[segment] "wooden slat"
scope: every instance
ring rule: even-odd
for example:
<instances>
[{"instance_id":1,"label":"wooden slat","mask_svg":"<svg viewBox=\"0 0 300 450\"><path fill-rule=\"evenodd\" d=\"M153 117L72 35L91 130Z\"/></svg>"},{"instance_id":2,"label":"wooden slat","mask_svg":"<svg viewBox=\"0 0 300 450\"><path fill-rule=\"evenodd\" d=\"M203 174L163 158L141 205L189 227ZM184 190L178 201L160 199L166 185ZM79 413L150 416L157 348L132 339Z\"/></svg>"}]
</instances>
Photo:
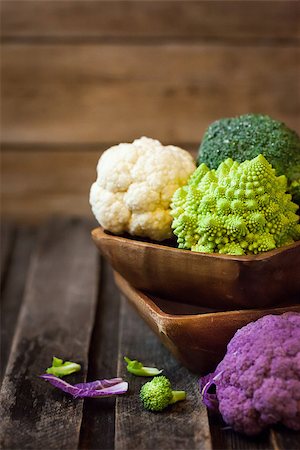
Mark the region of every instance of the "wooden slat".
<instances>
[{"instance_id":1,"label":"wooden slat","mask_svg":"<svg viewBox=\"0 0 300 450\"><path fill-rule=\"evenodd\" d=\"M116 416L116 427L115 446L116 450L143 449L192 449L201 448L202 450L211 449L211 444L206 410L201 403L198 388L197 377L191 374L174 359L137 315L130 305L125 303L123 298L121 309L120 340L118 374L126 378L129 382L130 389L128 394L117 399ZM143 361L148 366L164 368L164 374L170 378L173 388L179 390L187 390L187 400L179 403L160 413L150 413L143 408L139 399L139 392L141 385L150 379L138 377L127 373L123 357L125 356Z\"/></svg>"},{"instance_id":2,"label":"wooden slat","mask_svg":"<svg viewBox=\"0 0 300 450\"><path fill-rule=\"evenodd\" d=\"M28 222L38 221L46 217L51 213L88 215L92 218L89 202L89 189L96 176L96 164L101 152L57 152L34 152L2 152L2 213L12 218L24 220Z\"/></svg>"},{"instance_id":3,"label":"wooden slat","mask_svg":"<svg viewBox=\"0 0 300 450\"><path fill-rule=\"evenodd\" d=\"M36 223L47 217L51 213L67 215L85 215L93 218L89 204L89 188L96 178L96 164L102 152L100 145L98 151L74 151L69 150L47 151L31 151L27 150L21 151L3 151L2 156L2 214L16 220L31 223ZM93 224L97 226L96 219Z\"/></svg>"},{"instance_id":4,"label":"wooden slat","mask_svg":"<svg viewBox=\"0 0 300 450\"><path fill-rule=\"evenodd\" d=\"M82 39L87 37L102 38L131 38L135 39L148 38L158 38L229 39L245 40L250 39L289 39L299 38L299 3L295 1L187 1L156 1L152 2L130 1L41 1L18 1L11 0L2 2L3 14L3 37L78 37Z\"/></svg>"},{"instance_id":5,"label":"wooden slat","mask_svg":"<svg viewBox=\"0 0 300 450\"><path fill-rule=\"evenodd\" d=\"M209 123L217 118L251 112L266 113L286 122L289 126L299 131L299 70L300 50L296 47L253 46L191 45L151 45L147 46L131 45L7 45L3 46L2 104L3 110L3 141L7 143L46 143L53 144L70 143L125 142L143 135L157 138L165 142L187 142L198 143Z\"/></svg>"},{"instance_id":6,"label":"wooden slat","mask_svg":"<svg viewBox=\"0 0 300 450\"><path fill-rule=\"evenodd\" d=\"M100 296L91 343L91 350L89 356L89 367L88 378L91 380L101 377L112 378L116 376L117 372L118 339L119 337L119 318L120 296L118 290L113 281L112 270L104 261L102 265ZM114 448L115 414L115 398L100 399L101 404L92 400L85 401L82 427L79 448L84 450L88 449L107 450Z\"/></svg>"},{"instance_id":7,"label":"wooden slat","mask_svg":"<svg viewBox=\"0 0 300 450\"><path fill-rule=\"evenodd\" d=\"M36 238L36 230L32 228L23 227L16 230L15 242L10 260L10 264L6 276L4 288L1 294L1 357L0 380L2 380L6 366L11 347L12 340L23 296L24 288L29 265L30 257L33 250Z\"/></svg>"},{"instance_id":8,"label":"wooden slat","mask_svg":"<svg viewBox=\"0 0 300 450\"><path fill-rule=\"evenodd\" d=\"M2 289L4 283L4 279L7 272L10 257L12 252L15 235L15 227L9 222L4 219L1 223L0 231L1 235L0 237L1 241L0 254L0 267L1 289Z\"/></svg>"},{"instance_id":9,"label":"wooden slat","mask_svg":"<svg viewBox=\"0 0 300 450\"><path fill-rule=\"evenodd\" d=\"M278 426L271 431L271 441L273 445L275 450L300 450L300 431L295 431L289 430L282 426Z\"/></svg>"},{"instance_id":10,"label":"wooden slat","mask_svg":"<svg viewBox=\"0 0 300 450\"><path fill-rule=\"evenodd\" d=\"M83 400L75 400L57 390L37 377L48 367L53 355L66 359L80 362L82 366L81 372L69 378L70 382L79 382L86 378L89 344L95 311L98 268L97 252L92 245L89 232L91 227L78 219L68 221L60 220L51 220L41 233L36 252L32 261L26 287L26 292L1 391L1 448L8 449L16 448L29 449L43 448L52 449L72 449L77 447L82 413Z\"/></svg>"},{"instance_id":11,"label":"wooden slat","mask_svg":"<svg viewBox=\"0 0 300 450\"><path fill-rule=\"evenodd\" d=\"M234 432L231 428L226 425L219 414L208 412L209 420L212 443L214 450L280 450L274 446L270 439L270 435L268 431L263 432L259 436L251 437Z\"/></svg>"}]
</instances>

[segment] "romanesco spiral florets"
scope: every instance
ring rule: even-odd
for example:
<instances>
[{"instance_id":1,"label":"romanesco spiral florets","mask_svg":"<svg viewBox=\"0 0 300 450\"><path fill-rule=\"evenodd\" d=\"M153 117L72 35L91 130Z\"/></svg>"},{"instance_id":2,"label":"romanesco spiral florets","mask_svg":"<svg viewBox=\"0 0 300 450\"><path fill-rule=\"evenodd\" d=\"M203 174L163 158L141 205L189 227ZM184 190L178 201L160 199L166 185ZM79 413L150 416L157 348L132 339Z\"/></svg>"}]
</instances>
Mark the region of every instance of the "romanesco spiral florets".
<instances>
[{"instance_id":1,"label":"romanesco spiral florets","mask_svg":"<svg viewBox=\"0 0 300 450\"><path fill-rule=\"evenodd\" d=\"M284 176L277 177L274 170L262 154L253 159L239 164L230 158L221 163L217 170L209 170L205 164L201 164L191 176L187 185L178 189L174 194L171 206L173 219L172 227L177 238L178 248L189 249L193 251L215 253L240 255L255 254L286 245L300 239L300 232L299 217L296 213L297 205L291 201L291 195L286 193L286 180Z\"/></svg>"}]
</instances>

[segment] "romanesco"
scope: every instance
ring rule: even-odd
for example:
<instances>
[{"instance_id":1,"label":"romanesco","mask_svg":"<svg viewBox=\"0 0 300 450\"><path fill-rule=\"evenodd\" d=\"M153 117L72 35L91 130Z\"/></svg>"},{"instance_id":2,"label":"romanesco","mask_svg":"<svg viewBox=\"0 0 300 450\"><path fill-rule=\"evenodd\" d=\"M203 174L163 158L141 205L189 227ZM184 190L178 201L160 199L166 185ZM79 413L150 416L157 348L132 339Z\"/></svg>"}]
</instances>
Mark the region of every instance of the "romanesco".
<instances>
[{"instance_id":1,"label":"romanesco","mask_svg":"<svg viewBox=\"0 0 300 450\"><path fill-rule=\"evenodd\" d=\"M291 195L286 193L287 181L285 176L276 176L275 171L262 154L253 159L240 164L230 158L221 163L217 170L209 170L203 162L190 177L187 185L180 188L174 194L171 205L173 220L172 227L176 236L179 248L200 252L240 255L254 254L274 249L278 247L292 243L300 238L300 232L299 217L296 213L297 205L291 201Z\"/></svg>"},{"instance_id":2,"label":"romanesco","mask_svg":"<svg viewBox=\"0 0 300 450\"><path fill-rule=\"evenodd\" d=\"M216 169L221 162L230 157L240 162L254 158L259 154L263 154L275 169L278 175L286 175L288 182L288 190L293 196L293 200L300 205L300 138L296 132L286 126L285 124L266 115L256 114L246 114L238 117L228 118L223 118L214 122L209 126L204 135L199 149L198 164L205 163L211 169Z\"/></svg>"}]
</instances>

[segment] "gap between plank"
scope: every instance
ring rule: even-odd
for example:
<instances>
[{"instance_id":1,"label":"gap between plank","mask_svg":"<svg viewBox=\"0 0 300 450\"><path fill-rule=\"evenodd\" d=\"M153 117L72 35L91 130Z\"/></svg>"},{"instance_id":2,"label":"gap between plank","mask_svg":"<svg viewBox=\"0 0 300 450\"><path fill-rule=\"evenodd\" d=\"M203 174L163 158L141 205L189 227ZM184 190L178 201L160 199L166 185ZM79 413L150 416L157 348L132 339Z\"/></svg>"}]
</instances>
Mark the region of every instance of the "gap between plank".
<instances>
[{"instance_id":1,"label":"gap between plank","mask_svg":"<svg viewBox=\"0 0 300 450\"><path fill-rule=\"evenodd\" d=\"M35 244L37 231L36 228L22 226L15 229L15 240L10 259L10 263L8 267L4 286L1 295L1 360L0 379L2 380L11 348L11 345L20 309L22 302L25 284L31 257Z\"/></svg>"},{"instance_id":2,"label":"gap between plank","mask_svg":"<svg viewBox=\"0 0 300 450\"><path fill-rule=\"evenodd\" d=\"M117 36L103 37L85 34L83 35L71 35L67 36L61 35L50 36L36 35L22 35L24 36L3 35L1 40L3 45L26 44L39 45L41 46L50 44L53 45L94 45L100 45L123 46L157 46L173 44L189 45L197 45L201 44L210 46L219 45L226 47L240 47L253 46L278 47L291 46L298 47L300 39L296 38L274 37L252 37L242 38L240 35L238 38L225 36L221 37L202 36L201 38L181 36L177 37L159 35L151 37L142 36L138 37L121 37Z\"/></svg>"},{"instance_id":3,"label":"gap between plank","mask_svg":"<svg viewBox=\"0 0 300 450\"><path fill-rule=\"evenodd\" d=\"M117 368L119 321L120 296L117 288L113 280L112 270L108 264L102 258L101 271L101 288L99 292L98 304L90 348L89 357L89 365L88 378L90 381L101 378L116 378ZM115 419L115 407L116 399L113 397L96 400L94 399L88 399L84 402L84 406L79 448L82 449L89 449L106 450L114 448Z\"/></svg>"},{"instance_id":4,"label":"gap between plank","mask_svg":"<svg viewBox=\"0 0 300 450\"><path fill-rule=\"evenodd\" d=\"M198 449L205 450L211 450L211 442L206 409L200 400L200 395L198 387L198 377L192 374L174 359L172 355L165 349L158 339L122 296L121 309L118 368L118 376L125 378L129 383L129 393L117 398L116 414L115 450L128 450L133 449L145 450L177 448L176 450ZM128 373L123 358L125 356L142 361L145 365L164 369L164 374L171 379L173 389L187 391L187 400L176 404L159 413L152 413L144 409L139 398L139 392L142 384L149 380L149 378L137 377Z\"/></svg>"},{"instance_id":5,"label":"gap between plank","mask_svg":"<svg viewBox=\"0 0 300 450\"><path fill-rule=\"evenodd\" d=\"M82 400L72 398L49 385L38 377L51 363L52 355L82 363L81 373L69 376L68 381L73 383L85 380L88 360L88 352L95 311L98 264L97 252L91 241L89 222L76 219L55 219L51 220L41 231L36 251L30 266L24 299L1 391L1 415L2 419L1 442L3 449L19 448L26 449L46 448L51 449L68 449L77 447L82 414Z\"/></svg>"}]
</instances>

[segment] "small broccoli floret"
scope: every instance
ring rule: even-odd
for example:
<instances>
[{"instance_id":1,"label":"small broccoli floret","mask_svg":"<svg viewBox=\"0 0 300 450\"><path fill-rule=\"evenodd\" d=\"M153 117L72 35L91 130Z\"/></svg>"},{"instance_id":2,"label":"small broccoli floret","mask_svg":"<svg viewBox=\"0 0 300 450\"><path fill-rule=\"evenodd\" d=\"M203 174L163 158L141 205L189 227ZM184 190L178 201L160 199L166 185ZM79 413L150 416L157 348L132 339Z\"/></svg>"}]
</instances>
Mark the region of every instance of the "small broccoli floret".
<instances>
[{"instance_id":1,"label":"small broccoli floret","mask_svg":"<svg viewBox=\"0 0 300 450\"><path fill-rule=\"evenodd\" d=\"M299 369L300 341L300 314L296 312L291 312L280 315L268 315L238 330L228 345L226 355L217 367L215 372L202 378L200 384L203 402L211 409L220 411L225 422L236 431L251 435L259 434L264 428L277 423L281 423L294 430L300 430L300 373ZM215 392L210 393L210 387L215 384Z\"/></svg>"},{"instance_id":2,"label":"small broccoli floret","mask_svg":"<svg viewBox=\"0 0 300 450\"><path fill-rule=\"evenodd\" d=\"M140 397L144 407L151 411L160 411L164 409L169 405L185 399L187 394L183 391L174 391L172 390L170 381L164 376L158 376L151 381L144 384L141 389L140 393Z\"/></svg>"},{"instance_id":3,"label":"small broccoli floret","mask_svg":"<svg viewBox=\"0 0 300 450\"><path fill-rule=\"evenodd\" d=\"M136 360L130 360L129 358L125 357L124 358L125 362L126 360L127 366L127 371L137 376L154 376L159 375L163 371L156 368L149 367L145 367L142 363Z\"/></svg>"},{"instance_id":4,"label":"small broccoli floret","mask_svg":"<svg viewBox=\"0 0 300 450\"><path fill-rule=\"evenodd\" d=\"M239 162L252 159L260 154L264 155L276 170L277 175L283 174L287 176L290 191L293 195L294 200L299 206L300 202L300 139L296 132L290 129L284 124L265 115L248 114L237 117L220 119L211 124L205 133L199 149L198 164L205 163L210 169L216 169L221 162L227 158L232 158Z\"/></svg>"},{"instance_id":5,"label":"small broccoli floret","mask_svg":"<svg viewBox=\"0 0 300 450\"><path fill-rule=\"evenodd\" d=\"M300 239L300 232L299 217L296 213L297 205L291 201L291 195L286 193L286 180L285 176L276 177L274 170L262 154L253 159L240 164L229 158L219 165L217 170L210 170L202 163L190 178L187 185L177 190L174 195L171 204L173 220L172 227L177 238L178 247L199 252L239 255L256 254L290 244Z\"/></svg>"}]
</instances>

